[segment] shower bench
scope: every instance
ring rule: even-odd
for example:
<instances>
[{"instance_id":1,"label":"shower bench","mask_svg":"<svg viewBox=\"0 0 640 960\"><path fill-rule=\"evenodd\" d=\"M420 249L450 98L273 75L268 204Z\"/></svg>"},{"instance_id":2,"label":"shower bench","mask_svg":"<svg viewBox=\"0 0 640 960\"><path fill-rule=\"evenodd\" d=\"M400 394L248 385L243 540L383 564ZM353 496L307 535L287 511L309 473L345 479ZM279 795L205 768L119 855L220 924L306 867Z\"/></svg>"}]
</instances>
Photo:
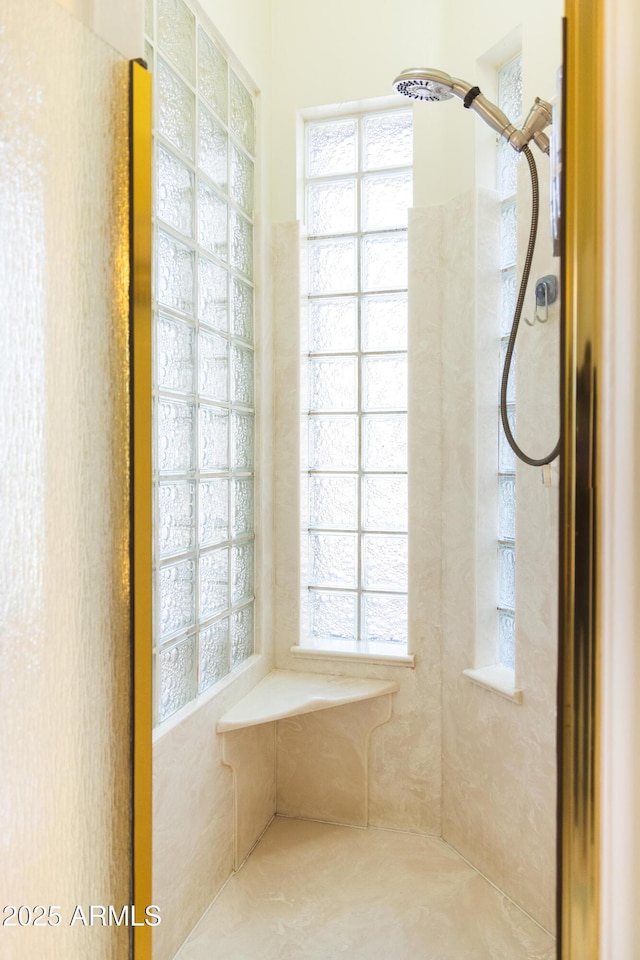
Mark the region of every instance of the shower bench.
<instances>
[{"instance_id":1,"label":"shower bench","mask_svg":"<svg viewBox=\"0 0 640 960\"><path fill-rule=\"evenodd\" d=\"M274 669L217 721L216 730L222 741L222 761L233 770L234 814L234 866L239 869L275 813L286 816L363 826L368 825L369 805L369 741L372 730L391 719L392 695L400 689L396 681L357 678Z\"/></svg>"},{"instance_id":2,"label":"shower bench","mask_svg":"<svg viewBox=\"0 0 640 960\"><path fill-rule=\"evenodd\" d=\"M341 705L374 698L397 692L399 685L394 681L357 678L283 670L273 670L243 698L220 718L217 724L217 732L222 733L264 723L318 711Z\"/></svg>"}]
</instances>

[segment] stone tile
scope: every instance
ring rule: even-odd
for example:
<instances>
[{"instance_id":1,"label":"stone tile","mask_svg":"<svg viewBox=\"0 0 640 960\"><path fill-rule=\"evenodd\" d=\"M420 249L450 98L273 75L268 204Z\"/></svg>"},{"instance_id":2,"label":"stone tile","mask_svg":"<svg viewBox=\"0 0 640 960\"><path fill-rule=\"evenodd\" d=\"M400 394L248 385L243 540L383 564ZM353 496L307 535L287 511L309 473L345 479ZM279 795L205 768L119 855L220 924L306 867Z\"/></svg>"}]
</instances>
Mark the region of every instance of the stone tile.
<instances>
[{"instance_id":1,"label":"stone tile","mask_svg":"<svg viewBox=\"0 0 640 960\"><path fill-rule=\"evenodd\" d=\"M377 829L362 829L276 817L242 870L229 882L180 951L175 960L333 960L341 956L355 960L555 960L555 940L479 874L442 840Z\"/></svg>"}]
</instances>

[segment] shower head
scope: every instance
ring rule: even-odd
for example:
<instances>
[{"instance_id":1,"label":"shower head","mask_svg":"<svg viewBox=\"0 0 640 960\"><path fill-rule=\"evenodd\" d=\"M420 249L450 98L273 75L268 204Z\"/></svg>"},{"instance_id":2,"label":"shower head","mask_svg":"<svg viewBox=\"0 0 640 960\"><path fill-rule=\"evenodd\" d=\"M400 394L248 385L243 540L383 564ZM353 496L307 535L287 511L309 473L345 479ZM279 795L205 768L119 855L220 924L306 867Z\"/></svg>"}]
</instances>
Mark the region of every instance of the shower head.
<instances>
[{"instance_id":1,"label":"shower head","mask_svg":"<svg viewBox=\"0 0 640 960\"><path fill-rule=\"evenodd\" d=\"M402 72L393 84L396 92L411 98L431 102L435 102L449 99L453 97L453 80L449 75L439 71L421 68L412 68Z\"/></svg>"},{"instance_id":2,"label":"shower head","mask_svg":"<svg viewBox=\"0 0 640 960\"><path fill-rule=\"evenodd\" d=\"M455 96L462 100L465 108L474 110L497 134L507 140L519 153L532 138L544 152L549 153L548 137L541 131L551 122L551 107L544 101L537 99L521 132L517 130L502 111L482 94L479 88L445 73L431 68L410 68L402 72L394 81L393 85L396 92L413 99L434 102L446 100Z\"/></svg>"}]
</instances>

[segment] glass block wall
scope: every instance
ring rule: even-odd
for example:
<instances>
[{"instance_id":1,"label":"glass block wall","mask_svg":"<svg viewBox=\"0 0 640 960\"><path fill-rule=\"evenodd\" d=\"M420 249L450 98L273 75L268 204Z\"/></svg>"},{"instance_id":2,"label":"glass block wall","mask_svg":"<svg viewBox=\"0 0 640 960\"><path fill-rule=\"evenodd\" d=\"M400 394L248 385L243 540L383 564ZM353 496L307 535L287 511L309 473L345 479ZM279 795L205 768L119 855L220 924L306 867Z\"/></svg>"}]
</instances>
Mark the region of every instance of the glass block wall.
<instances>
[{"instance_id":1,"label":"glass block wall","mask_svg":"<svg viewBox=\"0 0 640 960\"><path fill-rule=\"evenodd\" d=\"M154 660L156 720L159 724L229 673L254 652L254 458L253 227L255 141L254 98L205 24L182 0L146 0L147 61L153 76L154 122L154 280L153 317L154 357Z\"/></svg>"},{"instance_id":2,"label":"glass block wall","mask_svg":"<svg viewBox=\"0 0 640 960\"><path fill-rule=\"evenodd\" d=\"M498 514L498 662L513 670L515 666L515 621L516 505L516 458L507 441L501 423L499 423ZM517 218L517 167L520 157L507 142L500 138L497 149L497 180L501 206L501 229L500 262L502 283L500 345L500 376L502 372L516 302ZM522 110L522 84L521 57L517 56L504 65L498 72L498 104L514 125L520 125ZM511 428L515 432L516 408L516 366L514 353L511 369L508 394L508 417Z\"/></svg>"},{"instance_id":3,"label":"glass block wall","mask_svg":"<svg viewBox=\"0 0 640 960\"><path fill-rule=\"evenodd\" d=\"M407 208L412 204L412 110L400 110L339 117L305 124L305 187L309 294L302 336L307 345L303 369L302 584L302 645L331 650L399 654L407 653Z\"/></svg>"}]
</instances>

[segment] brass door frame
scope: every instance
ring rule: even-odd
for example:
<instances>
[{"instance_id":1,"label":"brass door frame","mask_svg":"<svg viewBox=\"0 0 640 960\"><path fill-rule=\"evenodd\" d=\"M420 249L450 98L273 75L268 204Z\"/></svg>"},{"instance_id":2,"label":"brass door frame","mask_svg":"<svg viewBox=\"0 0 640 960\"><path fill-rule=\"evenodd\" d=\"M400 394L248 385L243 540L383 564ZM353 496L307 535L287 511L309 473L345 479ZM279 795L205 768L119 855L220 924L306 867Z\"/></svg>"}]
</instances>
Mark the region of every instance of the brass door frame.
<instances>
[{"instance_id":1,"label":"brass door frame","mask_svg":"<svg viewBox=\"0 0 640 960\"><path fill-rule=\"evenodd\" d=\"M563 454L561 468L560 529L560 647L558 736L559 760L558 952L561 960L596 960L599 954L600 840L600 656L598 575L599 473L599 408L601 393L601 335L603 300L603 204L603 0L566 0L565 77L564 219L563 280L563 395L562 400Z\"/></svg>"},{"instance_id":2,"label":"brass door frame","mask_svg":"<svg viewBox=\"0 0 640 960\"><path fill-rule=\"evenodd\" d=\"M131 367L131 511L132 697L132 902L139 925L132 927L131 952L136 960L152 960L151 928L144 924L145 908L152 903L151 867L152 853L152 537L152 326L151 278L152 274L152 142L151 75L139 61L130 63L130 345Z\"/></svg>"}]
</instances>

